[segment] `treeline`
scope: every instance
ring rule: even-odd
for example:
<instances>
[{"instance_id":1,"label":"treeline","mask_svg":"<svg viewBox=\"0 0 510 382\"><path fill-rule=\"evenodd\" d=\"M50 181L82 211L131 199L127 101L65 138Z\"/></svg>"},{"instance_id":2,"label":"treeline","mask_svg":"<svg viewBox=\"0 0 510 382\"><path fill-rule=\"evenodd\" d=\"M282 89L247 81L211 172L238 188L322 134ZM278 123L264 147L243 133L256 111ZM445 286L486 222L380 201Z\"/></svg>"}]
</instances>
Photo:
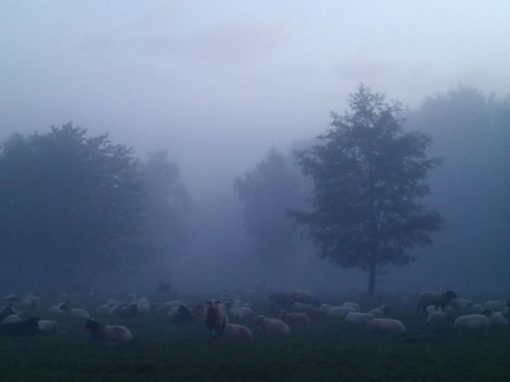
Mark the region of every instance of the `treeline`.
<instances>
[{"instance_id":1,"label":"treeline","mask_svg":"<svg viewBox=\"0 0 510 382\"><path fill-rule=\"evenodd\" d=\"M284 274L301 257L316 254L342 267L362 269L370 273L370 290L374 291L375 275L384 273L389 265L404 265L413 261L419 247L432 247L420 261L423 272L413 278L434 276L433 281L454 288L464 286L466 276L474 284L508 288L510 234L510 97L499 99L472 88L462 87L428 98L415 110L407 110L362 86L351 96L349 110L332 114L331 125L322 135L285 152L272 148L251 170L234 178L233 191L240 201L247 238L245 254ZM89 137L86 130L68 124L43 134L14 135L2 144L0 154L0 264L5 274L16 274L26 287L67 290L88 282L98 275L156 264L161 274L171 274L173 257L186 252L188 236L193 235L193 244L201 256L239 256L242 242L227 216L223 221L194 211L196 220L211 219L211 227L203 227L206 222L189 224L192 203L180 178L178 165L163 152L157 152L144 159L137 158L133 149L114 143L106 136ZM218 214L228 208L238 208L223 198ZM253 281L266 281L262 275L253 275ZM197 271L205 281L210 275ZM216 229L222 233L214 240Z\"/></svg>"},{"instance_id":2,"label":"treeline","mask_svg":"<svg viewBox=\"0 0 510 382\"><path fill-rule=\"evenodd\" d=\"M84 129L67 124L61 127L52 127L49 133L42 134L36 133L26 136L16 134L3 143L0 154L0 259L3 270L9 270L13 280L21 281L28 287L46 290L71 290L84 287L98 275L120 268L130 268L153 259L161 259L176 251L185 239L184 221L189 204L186 190L180 181L177 165L168 160L165 153L154 153L145 161L137 160L132 148L112 143L106 135L89 137Z\"/></svg>"}]
</instances>

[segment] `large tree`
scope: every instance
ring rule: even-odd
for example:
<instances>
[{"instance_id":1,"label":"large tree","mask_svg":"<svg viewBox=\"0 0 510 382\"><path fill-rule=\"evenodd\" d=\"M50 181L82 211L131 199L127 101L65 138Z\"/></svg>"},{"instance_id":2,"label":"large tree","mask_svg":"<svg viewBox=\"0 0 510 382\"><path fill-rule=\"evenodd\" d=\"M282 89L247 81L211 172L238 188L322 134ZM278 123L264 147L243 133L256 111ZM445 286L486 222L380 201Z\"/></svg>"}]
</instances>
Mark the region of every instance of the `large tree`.
<instances>
[{"instance_id":1,"label":"large tree","mask_svg":"<svg viewBox=\"0 0 510 382\"><path fill-rule=\"evenodd\" d=\"M402 120L399 116L400 104L387 102L384 94L373 92L362 84L349 99L349 110L342 115L332 113L332 128L318 138L314 147L296 152L297 159L305 174L311 178L314 186L310 197L311 209L307 211L297 211L292 214L306 227L312 240L318 245L320 256L344 267L357 267L369 272L369 294L374 295L376 272L391 264L400 265L407 264L412 260L411 251L415 246L426 246L431 244L430 233L440 228L442 220L439 214L425 206L421 200L429 193L429 187L423 182L428 170L438 165L440 160L428 158L426 150L430 142L429 137L419 132L403 132Z\"/></svg>"},{"instance_id":2,"label":"large tree","mask_svg":"<svg viewBox=\"0 0 510 382\"><path fill-rule=\"evenodd\" d=\"M275 266L282 266L287 259L295 253L298 236L294 222L289 218L286 212L289 208L298 208L302 198L301 193L303 186L303 177L287 157L274 148L267 153L266 157L251 170L244 175L235 178L234 187L243 206L244 218L253 247L254 253L266 262Z\"/></svg>"},{"instance_id":3,"label":"large tree","mask_svg":"<svg viewBox=\"0 0 510 382\"><path fill-rule=\"evenodd\" d=\"M123 262L139 258L146 253L146 247L142 243L142 219L143 189L132 149L111 143L107 136L87 137L86 130L68 124L58 128L53 126L50 132L43 134L36 133L28 136L14 135L0 147L0 261L18 270L18 278L22 278L29 285L50 288L71 288L92 273L109 270Z\"/></svg>"}]
</instances>

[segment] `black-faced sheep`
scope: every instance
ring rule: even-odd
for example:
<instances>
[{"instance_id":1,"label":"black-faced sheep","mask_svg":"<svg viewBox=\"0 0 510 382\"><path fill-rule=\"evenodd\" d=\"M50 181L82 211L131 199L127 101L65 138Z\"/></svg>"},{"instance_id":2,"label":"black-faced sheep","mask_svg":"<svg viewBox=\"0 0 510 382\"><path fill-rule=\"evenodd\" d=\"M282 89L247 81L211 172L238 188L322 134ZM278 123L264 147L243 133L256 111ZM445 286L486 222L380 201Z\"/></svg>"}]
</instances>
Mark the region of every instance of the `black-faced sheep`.
<instances>
[{"instance_id":1,"label":"black-faced sheep","mask_svg":"<svg viewBox=\"0 0 510 382\"><path fill-rule=\"evenodd\" d=\"M441 307L442 309L458 296L452 291L448 291L442 294L428 291L421 294L418 302L418 306L424 310L429 306L432 305L436 307Z\"/></svg>"},{"instance_id":2,"label":"black-faced sheep","mask_svg":"<svg viewBox=\"0 0 510 382\"><path fill-rule=\"evenodd\" d=\"M132 340L133 336L132 332L124 326L114 325L102 325L98 322L94 320L89 319L86 323L84 328L89 331L92 338L108 341L125 343Z\"/></svg>"}]
</instances>

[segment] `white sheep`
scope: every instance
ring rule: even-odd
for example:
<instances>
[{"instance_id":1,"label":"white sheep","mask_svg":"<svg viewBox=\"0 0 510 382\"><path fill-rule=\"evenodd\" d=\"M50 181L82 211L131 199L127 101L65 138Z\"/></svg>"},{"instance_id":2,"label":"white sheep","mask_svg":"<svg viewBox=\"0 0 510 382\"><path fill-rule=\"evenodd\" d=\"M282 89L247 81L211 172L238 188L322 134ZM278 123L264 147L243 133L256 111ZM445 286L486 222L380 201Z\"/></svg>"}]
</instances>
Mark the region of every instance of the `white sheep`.
<instances>
[{"instance_id":1,"label":"white sheep","mask_svg":"<svg viewBox=\"0 0 510 382\"><path fill-rule=\"evenodd\" d=\"M484 308L489 311L498 312L504 312L508 311L507 302L500 300L489 300L484 303Z\"/></svg>"},{"instance_id":2,"label":"white sheep","mask_svg":"<svg viewBox=\"0 0 510 382\"><path fill-rule=\"evenodd\" d=\"M473 304L468 307L469 313L474 314L482 314L487 310L480 304Z\"/></svg>"},{"instance_id":3,"label":"white sheep","mask_svg":"<svg viewBox=\"0 0 510 382\"><path fill-rule=\"evenodd\" d=\"M352 324L361 325L366 325L368 321L372 319L374 317L369 313L351 312L349 313L348 313L345 319L345 321Z\"/></svg>"},{"instance_id":4,"label":"white sheep","mask_svg":"<svg viewBox=\"0 0 510 382\"><path fill-rule=\"evenodd\" d=\"M243 325L236 324L232 324L228 323L230 324L226 324L223 334L226 338L236 341L242 341L251 340L253 336L251 330L247 327Z\"/></svg>"},{"instance_id":5,"label":"white sheep","mask_svg":"<svg viewBox=\"0 0 510 382\"><path fill-rule=\"evenodd\" d=\"M256 316L256 324L261 326L263 331L267 334L272 336L281 335L287 335L291 333L290 327L283 321L279 319L272 318L268 318L264 316Z\"/></svg>"},{"instance_id":6,"label":"white sheep","mask_svg":"<svg viewBox=\"0 0 510 382\"><path fill-rule=\"evenodd\" d=\"M476 329L489 328L491 324L489 318L482 314L470 314L468 315L463 315L458 317L455 321L453 327L456 329L462 328L471 329Z\"/></svg>"},{"instance_id":7,"label":"white sheep","mask_svg":"<svg viewBox=\"0 0 510 382\"><path fill-rule=\"evenodd\" d=\"M345 302L341 305L343 306L352 308L354 312L358 312L360 311L360 307L359 304L351 302Z\"/></svg>"},{"instance_id":8,"label":"white sheep","mask_svg":"<svg viewBox=\"0 0 510 382\"><path fill-rule=\"evenodd\" d=\"M152 308L152 304L150 302L146 297L142 297L136 301L137 309L138 312L141 313L147 313L151 312Z\"/></svg>"},{"instance_id":9,"label":"white sheep","mask_svg":"<svg viewBox=\"0 0 510 382\"><path fill-rule=\"evenodd\" d=\"M250 320L255 317L255 314L248 304L235 308L231 308L231 313L233 317L242 320Z\"/></svg>"},{"instance_id":10,"label":"white sheep","mask_svg":"<svg viewBox=\"0 0 510 382\"><path fill-rule=\"evenodd\" d=\"M509 325L509 321L504 315L502 312L493 312L489 317L490 322L492 326L496 327L501 326L507 326Z\"/></svg>"},{"instance_id":11,"label":"white sheep","mask_svg":"<svg viewBox=\"0 0 510 382\"><path fill-rule=\"evenodd\" d=\"M350 306L334 306L329 309L327 315L330 318L339 319L343 320L350 313L356 311Z\"/></svg>"},{"instance_id":12,"label":"white sheep","mask_svg":"<svg viewBox=\"0 0 510 382\"><path fill-rule=\"evenodd\" d=\"M38 323L38 329L39 333L44 334L55 334L59 332L59 327L56 321L50 320L39 320Z\"/></svg>"},{"instance_id":13,"label":"white sheep","mask_svg":"<svg viewBox=\"0 0 510 382\"><path fill-rule=\"evenodd\" d=\"M387 318L375 318L367 322L367 330L372 331L386 333L405 333L405 327L403 323L399 320Z\"/></svg>"},{"instance_id":14,"label":"white sheep","mask_svg":"<svg viewBox=\"0 0 510 382\"><path fill-rule=\"evenodd\" d=\"M384 306L374 308L369 311L368 313L374 318L385 318L387 315L389 310L389 306L385 305L382 305Z\"/></svg>"},{"instance_id":15,"label":"white sheep","mask_svg":"<svg viewBox=\"0 0 510 382\"><path fill-rule=\"evenodd\" d=\"M428 314L425 320L426 323L433 326L441 326L446 324L447 322L447 318L442 308L440 307L436 308L432 306L433 310L428 309Z\"/></svg>"},{"instance_id":16,"label":"white sheep","mask_svg":"<svg viewBox=\"0 0 510 382\"><path fill-rule=\"evenodd\" d=\"M4 319L2 323L5 324L9 324L17 322L21 322L24 321L22 317L21 317L17 314L11 314Z\"/></svg>"},{"instance_id":17,"label":"white sheep","mask_svg":"<svg viewBox=\"0 0 510 382\"><path fill-rule=\"evenodd\" d=\"M289 325L293 326L294 325L309 325L311 324L311 320L308 314L299 312L283 312L280 316L281 319Z\"/></svg>"}]
</instances>

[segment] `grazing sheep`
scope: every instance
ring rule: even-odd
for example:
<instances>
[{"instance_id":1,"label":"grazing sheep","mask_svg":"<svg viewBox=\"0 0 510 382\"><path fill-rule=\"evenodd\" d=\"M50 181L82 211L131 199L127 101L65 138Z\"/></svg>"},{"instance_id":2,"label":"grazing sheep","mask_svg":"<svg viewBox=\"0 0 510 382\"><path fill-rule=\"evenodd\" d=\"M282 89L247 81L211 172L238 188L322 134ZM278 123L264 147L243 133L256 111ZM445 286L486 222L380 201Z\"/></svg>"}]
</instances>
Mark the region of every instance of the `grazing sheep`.
<instances>
[{"instance_id":1,"label":"grazing sheep","mask_svg":"<svg viewBox=\"0 0 510 382\"><path fill-rule=\"evenodd\" d=\"M327 314L328 318L340 319L342 320L346 318L346 317L349 313L354 312L353 308L349 306L335 306L330 308Z\"/></svg>"},{"instance_id":2,"label":"grazing sheep","mask_svg":"<svg viewBox=\"0 0 510 382\"><path fill-rule=\"evenodd\" d=\"M289 325L293 326L294 325L309 325L311 324L311 320L309 316L305 313L287 312L283 311L280 316L280 320L281 319Z\"/></svg>"},{"instance_id":3,"label":"grazing sheep","mask_svg":"<svg viewBox=\"0 0 510 382\"><path fill-rule=\"evenodd\" d=\"M265 317L265 316L260 315L256 317L256 325L261 327L265 334L272 336L287 335L291 333L290 327L283 321L279 319Z\"/></svg>"},{"instance_id":4,"label":"grazing sheep","mask_svg":"<svg viewBox=\"0 0 510 382\"><path fill-rule=\"evenodd\" d=\"M59 332L59 327L56 321L48 320L39 320L38 323L38 332L42 334L55 334Z\"/></svg>"},{"instance_id":5,"label":"grazing sheep","mask_svg":"<svg viewBox=\"0 0 510 382\"><path fill-rule=\"evenodd\" d=\"M384 318L388 315L389 309L390 309L388 305L383 305L383 306L371 309L369 312L373 318Z\"/></svg>"},{"instance_id":6,"label":"grazing sheep","mask_svg":"<svg viewBox=\"0 0 510 382\"><path fill-rule=\"evenodd\" d=\"M0 336L33 336L37 334L38 330L38 319L33 317L23 321L4 324L0 325Z\"/></svg>"},{"instance_id":7,"label":"grazing sheep","mask_svg":"<svg viewBox=\"0 0 510 382\"><path fill-rule=\"evenodd\" d=\"M431 305L443 308L458 296L452 291L448 291L441 294L434 292L427 291L427 292L422 293L420 297L418 302L418 306L425 310L427 306Z\"/></svg>"},{"instance_id":8,"label":"grazing sheep","mask_svg":"<svg viewBox=\"0 0 510 382\"><path fill-rule=\"evenodd\" d=\"M507 326L509 325L509 321L502 312L494 312L489 316L490 324L495 327Z\"/></svg>"},{"instance_id":9,"label":"grazing sheep","mask_svg":"<svg viewBox=\"0 0 510 382\"><path fill-rule=\"evenodd\" d=\"M463 315L458 317L455 321L453 327L456 329L462 328L471 329L475 329L490 328L491 323L488 317L482 314L470 314L468 315Z\"/></svg>"},{"instance_id":10,"label":"grazing sheep","mask_svg":"<svg viewBox=\"0 0 510 382\"><path fill-rule=\"evenodd\" d=\"M491 301L486 301L483 306L486 310L496 312L506 312L508 309L508 303L504 301L500 300L489 300Z\"/></svg>"},{"instance_id":11,"label":"grazing sheep","mask_svg":"<svg viewBox=\"0 0 510 382\"><path fill-rule=\"evenodd\" d=\"M210 301L206 301L205 312L205 327L209 330L212 337L217 337L221 336L224 330L226 325L229 321L225 305L218 300L214 302Z\"/></svg>"},{"instance_id":12,"label":"grazing sheep","mask_svg":"<svg viewBox=\"0 0 510 382\"><path fill-rule=\"evenodd\" d=\"M247 327L242 325L236 324L229 324L231 323L225 325L224 333L225 337L231 340L238 341L242 341L251 340L253 336L251 330Z\"/></svg>"},{"instance_id":13,"label":"grazing sheep","mask_svg":"<svg viewBox=\"0 0 510 382\"><path fill-rule=\"evenodd\" d=\"M361 325L366 325L368 321L372 319L373 317L370 313L366 313L354 312L355 311L348 313L345 319L345 321L352 324Z\"/></svg>"},{"instance_id":14,"label":"grazing sheep","mask_svg":"<svg viewBox=\"0 0 510 382\"><path fill-rule=\"evenodd\" d=\"M387 318L375 318L367 322L367 330L372 331L386 333L405 333L405 327L403 323L399 320Z\"/></svg>"},{"instance_id":15,"label":"grazing sheep","mask_svg":"<svg viewBox=\"0 0 510 382\"><path fill-rule=\"evenodd\" d=\"M179 305L171 309L168 314L172 321L176 323L180 323L191 322L193 319L193 315L191 309L183 305Z\"/></svg>"},{"instance_id":16,"label":"grazing sheep","mask_svg":"<svg viewBox=\"0 0 510 382\"><path fill-rule=\"evenodd\" d=\"M88 319L86 323L84 328L89 331L92 338L109 341L122 343L130 341L133 339L132 333L129 329L124 326L112 325L102 325L98 322L94 320Z\"/></svg>"}]
</instances>

